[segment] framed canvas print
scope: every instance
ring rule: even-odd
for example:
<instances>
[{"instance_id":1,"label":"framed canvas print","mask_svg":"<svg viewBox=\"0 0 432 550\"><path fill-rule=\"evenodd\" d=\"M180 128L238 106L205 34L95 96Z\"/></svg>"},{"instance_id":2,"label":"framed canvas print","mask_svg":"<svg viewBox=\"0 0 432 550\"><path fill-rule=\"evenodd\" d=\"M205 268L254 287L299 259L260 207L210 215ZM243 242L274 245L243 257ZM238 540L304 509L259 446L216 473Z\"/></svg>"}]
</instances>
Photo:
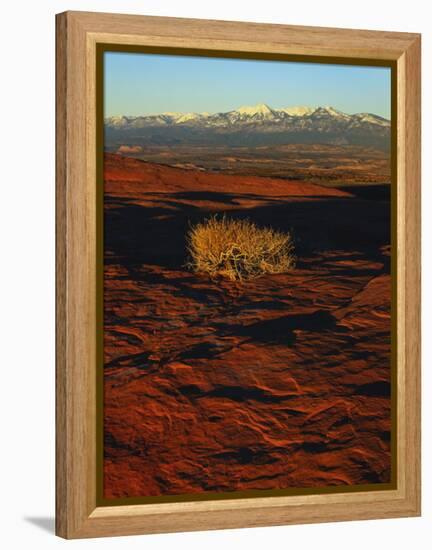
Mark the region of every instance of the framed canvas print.
<instances>
[{"instance_id":1,"label":"framed canvas print","mask_svg":"<svg viewBox=\"0 0 432 550\"><path fill-rule=\"evenodd\" d=\"M420 36L412 34L72 12L57 17L57 534L71 538L419 515L420 511Z\"/></svg>"}]
</instances>

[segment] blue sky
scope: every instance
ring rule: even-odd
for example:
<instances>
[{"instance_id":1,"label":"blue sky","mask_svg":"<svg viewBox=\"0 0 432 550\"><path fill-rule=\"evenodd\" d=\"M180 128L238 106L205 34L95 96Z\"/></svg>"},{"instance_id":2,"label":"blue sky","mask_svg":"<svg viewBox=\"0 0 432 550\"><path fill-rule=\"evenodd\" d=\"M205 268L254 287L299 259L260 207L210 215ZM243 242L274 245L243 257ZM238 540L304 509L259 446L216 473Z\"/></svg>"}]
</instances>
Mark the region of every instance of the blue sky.
<instances>
[{"instance_id":1,"label":"blue sky","mask_svg":"<svg viewBox=\"0 0 432 550\"><path fill-rule=\"evenodd\" d=\"M220 112L232 110L244 105L254 105L258 103L265 103L274 108L279 108L299 105L320 106L329 105L346 113L369 112L390 118L391 76L389 68L272 61L262 61L114 52L106 52L104 59L104 90L105 116L120 115L141 115L165 112Z\"/></svg>"}]
</instances>

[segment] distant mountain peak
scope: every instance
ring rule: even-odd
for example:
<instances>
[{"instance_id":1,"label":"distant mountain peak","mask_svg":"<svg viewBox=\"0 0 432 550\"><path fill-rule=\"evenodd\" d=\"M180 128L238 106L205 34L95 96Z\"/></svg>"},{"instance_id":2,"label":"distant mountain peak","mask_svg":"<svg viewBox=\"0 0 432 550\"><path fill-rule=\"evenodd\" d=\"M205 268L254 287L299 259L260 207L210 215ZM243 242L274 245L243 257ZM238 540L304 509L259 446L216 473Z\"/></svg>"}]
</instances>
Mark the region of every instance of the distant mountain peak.
<instances>
[{"instance_id":1,"label":"distant mountain peak","mask_svg":"<svg viewBox=\"0 0 432 550\"><path fill-rule=\"evenodd\" d=\"M200 115L198 113L190 112L189 113L185 113L180 115L181 116L176 117L175 121L176 123L180 123L189 121L197 119Z\"/></svg>"},{"instance_id":2,"label":"distant mountain peak","mask_svg":"<svg viewBox=\"0 0 432 550\"><path fill-rule=\"evenodd\" d=\"M314 112L314 113L319 114L319 113L324 114L335 116L351 116L338 110L331 106L327 105L325 106L321 106L316 108Z\"/></svg>"},{"instance_id":3,"label":"distant mountain peak","mask_svg":"<svg viewBox=\"0 0 432 550\"><path fill-rule=\"evenodd\" d=\"M338 110L336 109L330 105L327 105L323 107L323 109L332 114L345 114Z\"/></svg>"},{"instance_id":4,"label":"distant mountain peak","mask_svg":"<svg viewBox=\"0 0 432 550\"><path fill-rule=\"evenodd\" d=\"M289 107L280 109L282 111L287 114L291 116L306 116L312 114L316 109L316 107L304 106L291 106L293 107Z\"/></svg>"},{"instance_id":5,"label":"distant mountain peak","mask_svg":"<svg viewBox=\"0 0 432 550\"><path fill-rule=\"evenodd\" d=\"M263 115L272 115L274 112L267 104L263 103L259 103L253 106L242 106L235 111L238 113L243 114L251 116L258 114Z\"/></svg>"}]
</instances>

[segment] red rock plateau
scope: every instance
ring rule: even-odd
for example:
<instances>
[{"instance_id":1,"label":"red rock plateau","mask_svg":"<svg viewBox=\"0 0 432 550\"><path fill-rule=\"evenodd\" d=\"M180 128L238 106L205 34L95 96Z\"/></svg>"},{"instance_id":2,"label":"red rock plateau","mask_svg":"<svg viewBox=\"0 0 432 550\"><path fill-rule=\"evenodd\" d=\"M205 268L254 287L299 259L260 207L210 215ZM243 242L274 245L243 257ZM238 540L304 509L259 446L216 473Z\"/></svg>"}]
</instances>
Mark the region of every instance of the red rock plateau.
<instances>
[{"instance_id":1,"label":"red rock plateau","mask_svg":"<svg viewBox=\"0 0 432 550\"><path fill-rule=\"evenodd\" d=\"M106 498L155 496L255 490L379 484L391 481L390 336L390 208L388 187L347 191L289 180L196 172L109 154L105 158L104 422L104 494ZM190 225L216 212L252 219L256 224L294 232L298 262L295 271L236 283L188 271L185 236Z\"/></svg>"}]
</instances>

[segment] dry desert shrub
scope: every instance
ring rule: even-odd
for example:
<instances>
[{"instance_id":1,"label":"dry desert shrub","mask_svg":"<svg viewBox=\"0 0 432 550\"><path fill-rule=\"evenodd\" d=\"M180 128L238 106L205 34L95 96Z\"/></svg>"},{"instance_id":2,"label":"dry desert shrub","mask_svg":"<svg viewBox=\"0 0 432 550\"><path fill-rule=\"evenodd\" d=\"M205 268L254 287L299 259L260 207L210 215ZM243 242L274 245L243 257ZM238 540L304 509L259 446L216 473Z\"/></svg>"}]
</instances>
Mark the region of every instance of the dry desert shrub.
<instances>
[{"instance_id":1,"label":"dry desert shrub","mask_svg":"<svg viewBox=\"0 0 432 550\"><path fill-rule=\"evenodd\" d=\"M191 227L187 237L189 251L191 259L188 265L193 271L225 276L231 280L243 280L255 278L265 274L273 274L286 272L292 270L295 266L294 246L291 234L283 233L267 227L262 228L247 220L235 220L224 216L220 218L214 216Z\"/></svg>"}]
</instances>

